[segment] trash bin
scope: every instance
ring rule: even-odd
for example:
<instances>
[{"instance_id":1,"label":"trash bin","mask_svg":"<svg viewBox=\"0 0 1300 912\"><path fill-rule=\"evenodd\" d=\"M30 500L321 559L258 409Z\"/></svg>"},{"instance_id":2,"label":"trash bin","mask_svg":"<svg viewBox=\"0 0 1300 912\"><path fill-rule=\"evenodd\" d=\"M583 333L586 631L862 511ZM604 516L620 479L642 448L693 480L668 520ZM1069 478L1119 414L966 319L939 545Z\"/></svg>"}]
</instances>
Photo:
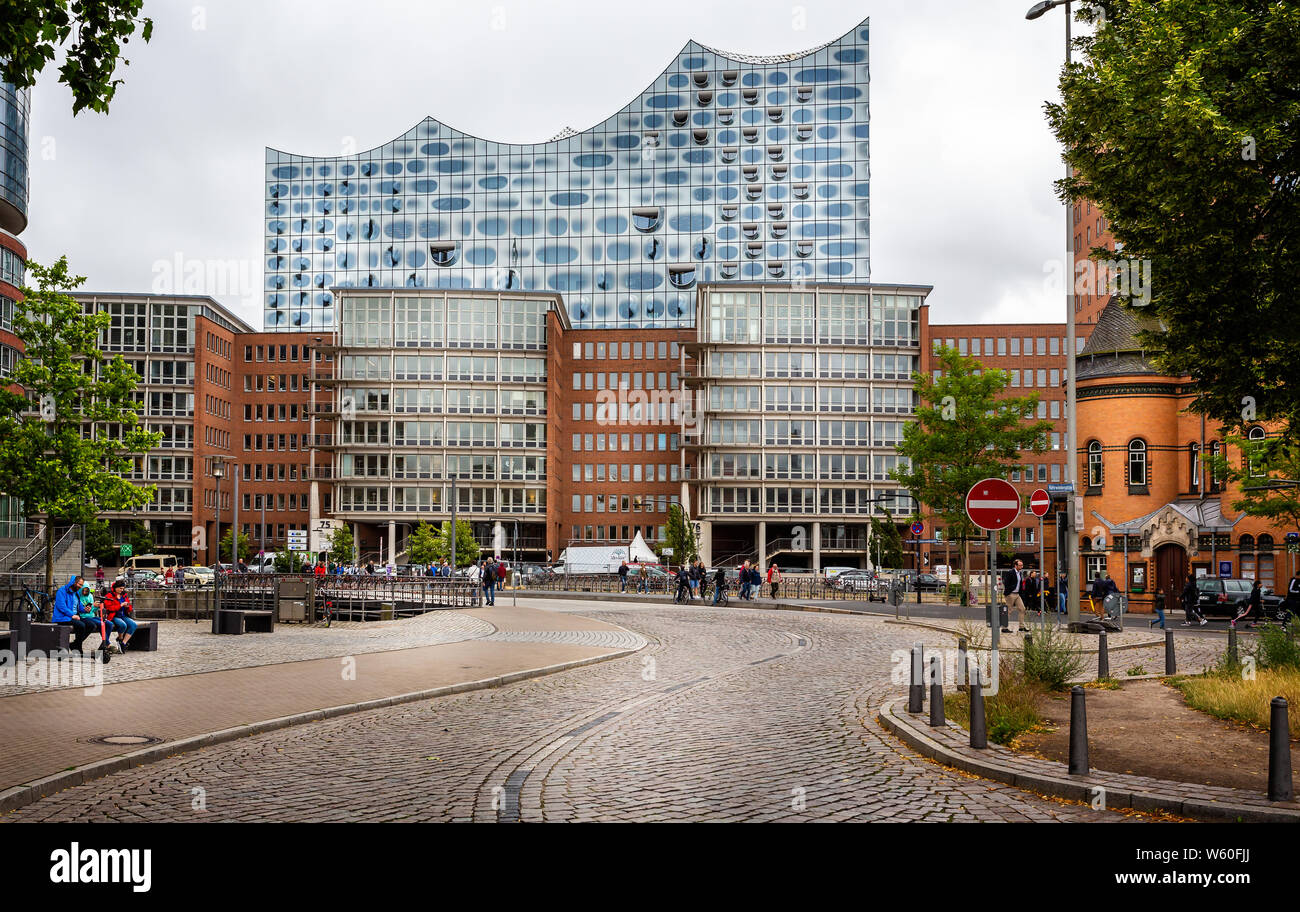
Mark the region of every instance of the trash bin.
<instances>
[{"instance_id":1,"label":"trash bin","mask_svg":"<svg viewBox=\"0 0 1300 912\"><path fill-rule=\"evenodd\" d=\"M1001 603L997 606L998 614L999 628L1003 630L1009 628L1009 611L1006 603Z\"/></svg>"}]
</instances>

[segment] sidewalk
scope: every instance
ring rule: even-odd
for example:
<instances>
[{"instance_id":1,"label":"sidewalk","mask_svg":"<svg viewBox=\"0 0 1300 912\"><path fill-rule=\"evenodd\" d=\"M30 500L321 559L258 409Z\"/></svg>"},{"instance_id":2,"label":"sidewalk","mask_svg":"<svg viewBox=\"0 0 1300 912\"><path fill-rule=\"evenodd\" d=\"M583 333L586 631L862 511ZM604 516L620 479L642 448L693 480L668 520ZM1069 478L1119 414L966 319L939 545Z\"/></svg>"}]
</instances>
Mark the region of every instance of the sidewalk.
<instances>
[{"instance_id":1,"label":"sidewalk","mask_svg":"<svg viewBox=\"0 0 1300 912\"><path fill-rule=\"evenodd\" d=\"M362 652L355 636L340 636L333 656L265 663L267 649L294 639L293 628L237 637L205 636L230 667L187 674L164 662L155 675L105 684L96 697L82 688L46 688L0 697L0 811L9 810L63 788L166 755L303 721L305 714L329 715L482 687L626 654L645 645L645 639L615 626L574 615L521 607L498 606L455 613L455 641L384 649ZM418 627L419 617L380 627L358 625L364 638L393 639L392 627ZM337 629L297 628L297 636L319 641ZM150 654L127 655L110 662L109 670ZM124 736L128 743L102 743L93 739ZM161 653L170 649L164 634Z\"/></svg>"}]
</instances>

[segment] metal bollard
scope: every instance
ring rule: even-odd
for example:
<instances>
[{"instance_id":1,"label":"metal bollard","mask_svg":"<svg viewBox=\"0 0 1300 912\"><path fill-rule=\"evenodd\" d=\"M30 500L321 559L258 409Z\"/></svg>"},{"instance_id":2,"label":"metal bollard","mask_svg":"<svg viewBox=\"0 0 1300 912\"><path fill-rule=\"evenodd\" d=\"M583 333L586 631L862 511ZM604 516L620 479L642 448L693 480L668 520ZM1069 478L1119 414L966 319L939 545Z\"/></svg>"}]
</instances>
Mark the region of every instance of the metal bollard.
<instances>
[{"instance_id":1,"label":"metal bollard","mask_svg":"<svg viewBox=\"0 0 1300 912\"><path fill-rule=\"evenodd\" d=\"M1239 665L1239 655L1237 629L1235 621L1230 624L1228 635L1228 649L1227 653L1228 663L1233 666Z\"/></svg>"},{"instance_id":2,"label":"metal bollard","mask_svg":"<svg viewBox=\"0 0 1300 912\"><path fill-rule=\"evenodd\" d=\"M1166 668L1165 672L1168 676L1176 673L1176 664L1174 640L1173 630L1166 630L1165 635L1165 664Z\"/></svg>"},{"instance_id":3,"label":"metal bollard","mask_svg":"<svg viewBox=\"0 0 1300 912\"><path fill-rule=\"evenodd\" d=\"M931 727L942 727L946 726L942 676L942 667L940 657L936 655L931 657L930 662L930 718L929 723Z\"/></svg>"},{"instance_id":4,"label":"metal bollard","mask_svg":"<svg viewBox=\"0 0 1300 912\"><path fill-rule=\"evenodd\" d=\"M908 713L915 713L921 712L923 708L924 696L923 671L923 646L915 643L911 652L911 666L908 702Z\"/></svg>"},{"instance_id":5,"label":"metal bollard","mask_svg":"<svg viewBox=\"0 0 1300 912\"><path fill-rule=\"evenodd\" d=\"M957 666L956 671L956 686L961 687L969 684L968 651L968 643L966 638L962 637L958 642Z\"/></svg>"},{"instance_id":6,"label":"metal bollard","mask_svg":"<svg viewBox=\"0 0 1300 912\"><path fill-rule=\"evenodd\" d=\"M1071 705L1069 751L1069 775L1088 775L1089 768L1085 692L1082 686L1076 685L1071 690Z\"/></svg>"},{"instance_id":7,"label":"metal bollard","mask_svg":"<svg viewBox=\"0 0 1300 912\"><path fill-rule=\"evenodd\" d=\"M987 738L984 697L982 692L981 683L982 675L977 667L971 677L969 693L970 748L978 749L987 749Z\"/></svg>"},{"instance_id":8,"label":"metal bollard","mask_svg":"<svg viewBox=\"0 0 1300 912\"><path fill-rule=\"evenodd\" d=\"M1108 647L1108 640L1106 632L1102 631L1099 635L1098 658L1098 672L1097 676L1099 680L1109 679L1110 673Z\"/></svg>"},{"instance_id":9,"label":"metal bollard","mask_svg":"<svg viewBox=\"0 0 1300 912\"><path fill-rule=\"evenodd\" d=\"M1288 702L1284 697L1274 697L1271 703L1268 797L1272 801L1290 801L1294 798L1290 746Z\"/></svg>"}]
</instances>

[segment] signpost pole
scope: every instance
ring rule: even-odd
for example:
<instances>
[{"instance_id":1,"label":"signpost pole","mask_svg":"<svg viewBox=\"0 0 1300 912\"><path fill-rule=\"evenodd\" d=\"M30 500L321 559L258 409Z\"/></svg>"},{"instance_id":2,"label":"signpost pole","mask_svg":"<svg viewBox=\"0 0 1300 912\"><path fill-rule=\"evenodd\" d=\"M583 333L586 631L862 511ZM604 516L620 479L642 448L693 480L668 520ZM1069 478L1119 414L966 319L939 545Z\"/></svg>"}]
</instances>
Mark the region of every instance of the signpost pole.
<instances>
[{"instance_id":1,"label":"signpost pole","mask_svg":"<svg viewBox=\"0 0 1300 912\"><path fill-rule=\"evenodd\" d=\"M997 611L996 602L995 580L997 551L996 546L997 532L990 529L988 543L989 550L987 596L988 606L988 614L992 631L991 640L992 662L996 668L1000 638L1000 618Z\"/></svg>"},{"instance_id":2,"label":"signpost pole","mask_svg":"<svg viewBox=\"0 0 1300 912\"><path fill-rule=\"evenodd\" d=\"M1045 557L1044 524L1043 517L1039 516L1040 523L1039 530L1040 558L1039 562L1040 568L1040 574L1044 575L1039 585L1040 604L1039 605L1040 621L1045 621L1047 579L1045 575Z\"/></svg>"}]
</instances>

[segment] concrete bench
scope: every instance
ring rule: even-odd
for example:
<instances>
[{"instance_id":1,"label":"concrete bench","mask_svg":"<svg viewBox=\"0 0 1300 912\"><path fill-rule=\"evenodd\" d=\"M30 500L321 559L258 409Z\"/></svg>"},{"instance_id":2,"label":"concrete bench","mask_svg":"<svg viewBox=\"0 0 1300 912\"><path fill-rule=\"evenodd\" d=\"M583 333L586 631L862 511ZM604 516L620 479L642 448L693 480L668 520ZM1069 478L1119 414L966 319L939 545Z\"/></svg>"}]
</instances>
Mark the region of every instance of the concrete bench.
<instances>
[{"instance_id":1,"label":"concrete bench","mask_svg":"<svg viewBox=\"0 0 1300 912\"><path fill-rule=\"evenodd\" d=\"M149 652L158 651L158 623L154 621L137 622L138 626L127 647L128 651Z\"/></svg>"},{"instance_id":2,"label":"concrete bench","mask_svg":"<svg viewBox=\"0 0 1300 912\"><path fill-rule=\"evenodd\" d=\"M31 623L28 644L28 650L40 650L49 655L70 649L70 637L72 630L68 626L49 623Z\"/></svg>"},{"instance_id":3,"label":"concrete bench","mask_svg":"<svg viewBox=\"0 0 1300 912\"><path fill-rule=\"evenodd\" d=\"M241 635L248 632L273 632L274 621L272 611L266 610L220 609L218 618L217 633L228 635Z\"/></svg>"}]
</instances>

